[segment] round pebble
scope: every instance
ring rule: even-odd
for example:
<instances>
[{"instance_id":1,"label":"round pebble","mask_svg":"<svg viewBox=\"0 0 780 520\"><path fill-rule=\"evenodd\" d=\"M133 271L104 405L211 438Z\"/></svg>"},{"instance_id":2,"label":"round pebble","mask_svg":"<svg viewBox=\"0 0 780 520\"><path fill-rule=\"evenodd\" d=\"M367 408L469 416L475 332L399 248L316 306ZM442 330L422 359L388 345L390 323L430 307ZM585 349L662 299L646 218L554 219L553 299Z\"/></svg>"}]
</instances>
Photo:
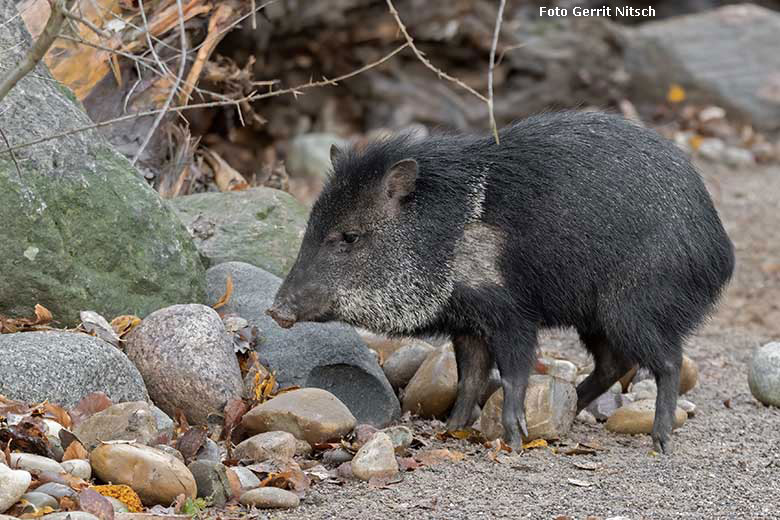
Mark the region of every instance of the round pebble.
<instances>
[{"instance_id":1,"label":"round pebble","mask_svg":"<svg viewBox=\"0 0 780 520\"><path fill-rule=\"evenodd\" d=\"M754 397L764 404L774 406L780 407L780 342L771 342L757 349L754 353L750 362L748 381L750 389Z\"/></svg>"},{"instance_id":2,"label":"round pebble","mask_svg":"<svg viewBox=\"0 0 780 520\"><path fill-rule=\"evenodd\" d=\"M273 487L263 487L250 490L241 495L239 502L244 505L249 505L261 508L293 508L298 506L300 502L299 497L293 493L289 491Z\"/></svg>"},{"instance_id":3,"label":"round pebble","mask_svg":"<svg viewBox=\"0 0 780 520\"><path fill-rule=\"evenodd\" d=\"M72 459L61 463L62 468L68 473L78 478L85 480L90 480L92 471L89 461L80 459Z\"/></svg>"}]
</instances>

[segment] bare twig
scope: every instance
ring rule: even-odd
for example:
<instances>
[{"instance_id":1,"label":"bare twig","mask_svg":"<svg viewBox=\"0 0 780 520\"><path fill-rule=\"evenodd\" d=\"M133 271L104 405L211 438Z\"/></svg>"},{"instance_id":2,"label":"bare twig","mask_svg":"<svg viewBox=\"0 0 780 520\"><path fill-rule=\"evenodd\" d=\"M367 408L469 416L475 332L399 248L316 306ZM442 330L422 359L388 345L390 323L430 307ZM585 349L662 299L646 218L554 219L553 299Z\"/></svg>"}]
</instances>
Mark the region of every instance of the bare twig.
<instances>
[{"instance_id":1,"label":"bare twig","mask_svg":"<svg viewBox=\"0 0 780 520\"><path fill-rule=\"evenodd\" d=\"M131 161L131 165L135 165L159 126L161 121L168 111L178 89L185 72L187 55L186 36L184 24L184 14L181 0L176 0L179 18L181 56L178 74L174 83L162 108L156 117L144 140Z\"/></svg>"},{"instance_id":2,"label":"bare twig","mask_svg":"<svg viewBox=\"0 0 780 520\"><path fill-rule=\"evenodd\" d=\"M217 107L231 105L237 105L241 103L256 101L278 96L291 94L295 96L299 95L306 89L328 85L336 85L340 82L360 74L384 63L410 45L405 43L378 60L344 75L331 79L326 78L320 81L308 83L294 87L262 93L253 93L238 99L226 101L218 101L174 107L170 107L167 112L181 112L186 110ZM60 133L40 138L0 150L0 153L7 153L71 135L108 126L137 118L153 116L164 112L163 108L131 114L65 131Z\"/></svg>"},{"instance_id":3,"label":"bare twig","mask_svg":"<svg viewBox=\"0 0 780 520\"><path fill-rule=\"evenodd\" d=\"M15 85L40 62L59 34L64 21L67 8L65 4L65 0L53 0L51 3L51 13L44 29L27 54L17 66L0 84L0 100L2 100Z\"/></svg>"},{"instance_id":4,"label":"bare twig","mask_svg":"<svg viewBox=\"0 0 780 520\"><path fill-rule=\"evenodd\" d=\"M152 39L152 35L148 25L148 22L145 11L145 7L142 0L138 0L139 8L139 12L141 16L145 35L149 49L155 62L156 62L161 74L166 75L167 67L161 63L160 58L157 53Z\"/></svg>"},{"instance_id":5,"label":"bare twig","mask_svg":"<svg viewBox=\"0 0 780 520\"><path fill-rule=\"evenodd\" d=\"M19 180L22 181L22 175L15 153L11 150L10 155L15 167L19 177ZM10 150L10 143L1 127L0 129L0 135L6 144L6 145Z\"/></svg>"},{"instance_id":6,"label":"bare twig","mask_svg":"<svg viewBox=\"0 0 780 520\"><path fill-rule=\"evenodd\" d=\"M89 20L78 15L72 11L66 11L65 16L75 22L82 24L88 28L93 32L102 38L109 39L110 35L98 27L93 23Z\"/></svg>"},{"instance_id":7,"label":"bare twig","mask_svg":"<svg viewBox=\"0 0 780 520\"><path fill-rule=\"evenodd\" d=\"M485 103L489 102L488 98L478 92L460 80L451 76L434 66L414 44L412 38L409 34L405 26L401 20L398 12L394 6L392 0L386 0L390 12L394 18L407 43L421 63L434 72L440 77L456 84L471 93ZM502 9L503 7L503 0L502 1Z\"/></svg>"},{"instance_id":8,"label":"bare twig","mask_svg":"<svg viewBox=\"0 0 780 520\"><path fill-rule=\"evenodd\" d=\"M494 112L493 77L494 77L495 59L496 51L500 29L502 24L503 13L505 6L505 0L500 0L493 36L490 53L490 57L488 75L488 98L487 102L488 106L491 130L493 133L496 144L500 144L499 136L496 122Z\"/></svg>"}]
</instances>

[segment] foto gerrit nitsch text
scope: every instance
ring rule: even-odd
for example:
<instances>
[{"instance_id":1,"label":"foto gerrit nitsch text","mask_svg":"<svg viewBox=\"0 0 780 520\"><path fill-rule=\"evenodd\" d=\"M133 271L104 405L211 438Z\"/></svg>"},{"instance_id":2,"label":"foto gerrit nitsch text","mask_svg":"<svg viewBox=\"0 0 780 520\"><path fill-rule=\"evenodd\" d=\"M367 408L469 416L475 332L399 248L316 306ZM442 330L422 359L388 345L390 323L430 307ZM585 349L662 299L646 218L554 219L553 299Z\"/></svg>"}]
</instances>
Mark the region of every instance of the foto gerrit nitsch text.
<instances>
[{"instance_id":1,"label":"foto gerrit nitsch text","mask_svg":"<svg viewBox=\"0 0 780 520\"><path fill-rule=\"evenodd\" d=\"M656 17L655 9L651 7L638 8L629 6L620 7L614 6L610 6L595 8L588 8L577 6L570 9L561 7L549 7L539 6L539 16L550 17L565 17L571 15L577 17L641 17L645 18Z\"/></svg>"}]
</instances>

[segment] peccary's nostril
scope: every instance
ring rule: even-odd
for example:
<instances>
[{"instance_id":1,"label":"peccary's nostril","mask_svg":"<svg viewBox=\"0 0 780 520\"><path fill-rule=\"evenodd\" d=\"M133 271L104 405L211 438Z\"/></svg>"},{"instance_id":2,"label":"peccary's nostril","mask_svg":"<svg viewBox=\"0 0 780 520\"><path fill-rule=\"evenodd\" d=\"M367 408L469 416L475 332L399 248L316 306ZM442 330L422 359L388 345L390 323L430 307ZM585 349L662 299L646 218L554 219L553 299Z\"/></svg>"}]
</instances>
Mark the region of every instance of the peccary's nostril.
<instances>
[{"instance_id":1,"label":"peccary's nostril","mask_svg":"<svg viewBox=\"0 0 780 520\"><path fill-rule=\"evenodd\" d=\"M297 321L295 314L288 308L281 306L274 305L264 312L273 319L281 327L286 329L292 327Z\"/></svg>"}]
</instances>

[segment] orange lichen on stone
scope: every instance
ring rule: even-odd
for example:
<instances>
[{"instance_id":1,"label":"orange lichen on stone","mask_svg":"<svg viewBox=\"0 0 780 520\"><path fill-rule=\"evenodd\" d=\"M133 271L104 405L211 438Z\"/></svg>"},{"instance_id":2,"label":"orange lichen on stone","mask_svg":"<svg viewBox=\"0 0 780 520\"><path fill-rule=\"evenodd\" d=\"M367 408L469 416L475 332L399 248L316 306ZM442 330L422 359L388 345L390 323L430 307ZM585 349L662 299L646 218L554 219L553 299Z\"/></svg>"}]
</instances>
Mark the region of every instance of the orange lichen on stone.
<instances>
[{"instance_id":1,"label":"orange lichen on stone","mask_svg":"<svg viewBox=\"0 0 780 520\"><path fill-rule=\"evenodd\" d=\"M126 485L99 485L97 486L92 486L91 489L106 497L111 497L121 501L127 506L129 511L134 513L143 512L143 506L139 497L133 489Z\"/></svg>"}]
</instances>

